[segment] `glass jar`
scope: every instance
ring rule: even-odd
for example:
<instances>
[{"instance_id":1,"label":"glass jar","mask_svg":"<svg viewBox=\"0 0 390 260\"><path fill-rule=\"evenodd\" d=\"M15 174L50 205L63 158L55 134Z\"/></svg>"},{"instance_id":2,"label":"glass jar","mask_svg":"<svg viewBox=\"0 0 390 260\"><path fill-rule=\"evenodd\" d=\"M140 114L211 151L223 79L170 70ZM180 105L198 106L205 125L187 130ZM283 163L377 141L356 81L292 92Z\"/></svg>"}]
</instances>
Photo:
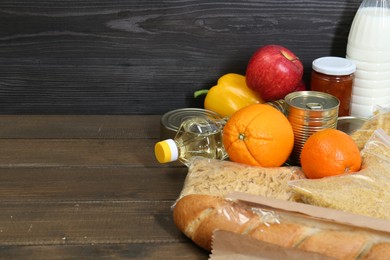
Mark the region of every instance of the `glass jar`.
<instances>
[{"instance_id":1,"label":"glass jar","mask_svg":"<svg viewBox=\"0 0 390 260\"><path fill-rule=\"evenodd\" d=\"M350 110L352 91L353 82L354 78L354 74L356 67L354 63L347 59L339 57L329 57L325 57L319 58L313 61L312 66L311 82L310 84L311 90L316 91L327 93L332 95L339 99L340 103L339 110L339 116L350 116Z\"/></svg>"}]
</instances>

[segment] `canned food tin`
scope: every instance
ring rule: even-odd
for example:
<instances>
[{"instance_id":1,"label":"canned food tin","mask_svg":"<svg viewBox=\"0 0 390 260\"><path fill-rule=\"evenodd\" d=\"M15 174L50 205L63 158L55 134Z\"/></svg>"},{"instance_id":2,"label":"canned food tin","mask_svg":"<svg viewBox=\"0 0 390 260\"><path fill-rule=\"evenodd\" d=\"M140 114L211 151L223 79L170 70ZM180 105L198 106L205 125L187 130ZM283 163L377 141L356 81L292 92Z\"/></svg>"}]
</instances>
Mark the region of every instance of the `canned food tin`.
<instances>
[{"instance_id":1,"label":"canned food tin","mask_svg":"<svg viewBox=\"0 0 390 260\"><path fill-rule=\"evenodd\" d=\"M335 129L337 126L338 112L340 101L334 96L326 93L314 91L299 91L288 94L285 98L287 105L287 117L290 122L294 132L294 147L289 160L291 164L300 165L300 154L303 146L307 139L314 133L323 129L331 128Z\"/></svg>"},{"instance_id":2,"label":"canned food tin","mask_svg":"<svg viewBox=\"0 0 390 260\"><path fill-rule=\"evenodd\" d=\"M360 128L367 120L363 118L356 117L350 116L344 116L338 118L337 127L337 129L346 133L350 135L351 134Z\"/></svg>"},{"instance_id":3,"label":"canned food tin","mask_svg":"<svg viewBox=\"0 0 390 260\"><path fill-rule=\"evenodd\" d=\"M200 116L219 120L223 118L219 114L209 110L198 108L182 108L174 110L168 112L163 115L160 121L160 140L170 139L169 138L173 139L182 122L189 118L196 117Z\"/></svg>"},{"instance_id":4,"label":"canned food tin","mask_svg":"<svg viewBox=\"0 0 390 260\"><path fill-rule=\"evenodd\" d=\"M277 109L281 112L286 116L287 116L286 114L287 106L286 101L283 99L279 99L281 100L271 101L264 104L266 104L271 106Z\"/></svg>"}]
</instances>

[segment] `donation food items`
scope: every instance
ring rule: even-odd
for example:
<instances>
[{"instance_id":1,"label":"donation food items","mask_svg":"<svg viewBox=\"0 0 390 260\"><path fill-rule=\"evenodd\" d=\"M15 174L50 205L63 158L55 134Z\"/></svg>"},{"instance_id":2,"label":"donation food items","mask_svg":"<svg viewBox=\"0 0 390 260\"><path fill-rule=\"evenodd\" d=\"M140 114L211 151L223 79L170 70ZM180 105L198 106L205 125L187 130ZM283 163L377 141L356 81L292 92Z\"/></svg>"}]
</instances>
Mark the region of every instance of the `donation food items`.
<instances>
[{"instance_id":1,"label":"donation food items","mask_svg":"<svg viewBox=\"0 0 390 260\"><path fill-rule=\"evenodd\" d=\"M351 134L352 139L353 139L358 146L358 147L361 151L364 147L366 143L372 135L376 129L383 129L386 133L390 135L390 109L387 109L380 107L375 115L373 116L369 119L357 130Z\"/></svg>"},{"instance_id":2,"label":"donation food items","mask_svg":"<svg viewBox=\"0 0 390 260\"><path fill-rule=\"evenodd\" d=\"M324 222L300 216L294 214L263 209L218 197L209 195L189 195L178 201L173 213L174 221L178 228L198 245L206 250L211 251L211 245L213 232L218 229L246 235L258 240L289 248L296 248L317 253L337 259L378 259L388 259L390 251L390 239L388 235L378 232L328 222Z\"/></svg>"},{"instance_id":3,"label":"donation food items","mask_svg":"<svg viewBox=\"0 0 390 260\"><path fill-rule=\"evenodd\" d=\"M296 195L300 196L301 200L307 204L336 209L356 214L390 220L390 136L383 129L377 129L366 143L364 148L361 152L363 159L362 170L353 174L347 174L319 179L304 179L290 182L288 187L292 188Z\"/></svg>"},{"instance_id":4,"label":"donation food items","mask_svg":"<svg viewBox=\"0 0 390 260\"><path fill-rule=\"evenodd\" d=\"M291 181L306 178L299 167L295 166L275 167L270 167L250 166L250 165L214 159L209 159L202 157L197 157L192 160L189 166L187 175L181 192L178 199L191 194L204 194L224 197L230 193L237 191L255 195L259 195L287 201L297 201L298 199L294 194L288 184Z\"/></svg>"},{"instance_id":5,"label":"donation food items","mask_svg":"<svg viewBox=\"0 0 390 260\"><path fill-rule=\"evenodd\" d=\"M309 204L322 207L335 209L385 220L390 220L390 192L388 188L390 183L390 110L382 111L349 136L338 130L321 130L310 136L303 147L301 157L301 166L282 166L291 154L294 144L294 134L290 123L283 113L271 106L262 103L283 98L287 94L302 88L303 65L294 54L281 46L270 45L260 48L252 57L248 65L246 76L231 73L220 78L217 85L210 89L205 100L205 107L226 117L222 141L230 161L194 157L188 165L188 173L181 193L173 207L174 222L180 230L197 244L207 250L211 250L211 239L214 231L219 229L248 235L256 239L286 247L291 247L314 252L339 259L384 259L390 255L390 238L387 232L384 238L367 233L367 229L335 229L326 225L319 225L308 218L298 221L290 216L280 219L265 213L260 209L255 210L223 198L230 193L236 191L282 200ZM285 74L280 71L284 66Z\"/></svg>"},{"instance_id":6,"label":"donation food items","mask_svg":"<svg viewBox=\"0 0 390 260\"><path fill-rule=\"evenodd\" d=\"M195 98L204 94L207 94L204 101L204 108L217 113L223 117L229 117L235 112L244 107L251 104L262 103L282 99L288 94L292 92L306 90L306 85L302 78L303 74L303 65L297 56L291 51L283 46L277 45L265 45L256 50L247 64L246 72L246 76L235 73L229 73L222 76L218 79L217 84L209 89L204 89L195 91L194 96Z\"/></svg>"},{"instance_id":7,"label":"donation food items","mask_svg":"<svg viewBox=\"0 0 390 260\"><path fill-rule=\"evenodd\" d=\"M258 49L251 57L247 66L246 73L246 81L249 88L259 93L262 99L266 101L271 101L284 98L286 95L296 90L300 84L302 79L304 69L302 63L296 55L291 50L279 45L267 45Z\"/></svg>"},{"instance_id":8,"label":"donation food items","mask_svg":"<svg viewBox=\"0 0 390 260\"><path fill-rule=\"evenodd\" d=\"M225 149L231 160L236 162L267 167L274 167L283 165L288 158L293 148L294 142L294 135L292 127L290 123L283 113L271 106L264 104L254 104L245 107L236 112L228 119L226 124L223 129L223 142Z\"/></svg>"},{"instance_id":9,"label":"donation food items","mask_svg":"<svg viewBox=\"0 0 390 260\"><path fill-rule=\"evenodd\" d=\"M360 171L336 176L324 177L320 179L306 179L302 172L300 167L291 166L273 167L260 167L228 161L212 160L204 158L197 158L190 167L183 189L173 208L174 222L180 230L197 244L207 250L211 250L211 241L214 230L223 230L246 235L258 240L289 248L295 248L318 253L338 259L386 259L390 254L390 240L389 233L383 232L384 237L378 237L372 234L365 229L354 228L347 230L324 226L307 217L298 221L290 216L270 222L270 215L262 209L249 208L223 198L230 193L236 191L289 201L294 201L343 211L390 221L390 190L388 189L390 181L390 130L372 130L378 126L376 117L364 127L364 133L374 133L366 142L361 152L363 163ZM380 119L388 116L390 111L383 111Z\"/></svg>"},{"instance_id":10,"label":"donation food items","mask_svg":"<svg viewBox=\"0 0 390 260\"><path fill-rule=\"evenodd\" d=\"M351 137L342 131L335 129L324 129L324 130L316 132L309 137L303 146L300 157L302 169L304 173L308 178L315 179L348 173L356 172L360 169L362 160L359 149Z\"/></svg>"},{"instance_id":11,"label":"donation food items","mask_svg":"<svg viewBox=\"0 0 390 260\"><path fill-rule=\"evenodd\" d=\"M245 76L239 74L233 73L229 73L224 75L219 78L216 85L209 89L203 90L199 90L194 93L195 98L203 94L207 94L204 101L204 108L208 110L213 111L224 117L232 116L231 115L238 110L248 105L253 104L260 103L264 103L259 94L252 90L247 87L246 82Z\"/></svg>"}]
</instances>

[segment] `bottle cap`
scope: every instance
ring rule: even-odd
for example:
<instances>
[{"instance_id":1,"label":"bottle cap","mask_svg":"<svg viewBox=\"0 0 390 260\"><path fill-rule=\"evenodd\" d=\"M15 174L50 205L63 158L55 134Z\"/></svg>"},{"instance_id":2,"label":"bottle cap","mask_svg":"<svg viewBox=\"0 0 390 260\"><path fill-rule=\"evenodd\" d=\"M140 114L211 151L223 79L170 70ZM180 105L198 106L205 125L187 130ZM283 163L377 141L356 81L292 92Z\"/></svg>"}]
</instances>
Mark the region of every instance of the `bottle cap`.
<instances>
[{"instance_id":1,"label":"bottle cap","mask_svg":"<svg viewBox=\"0 0 390 260\"><path fill-rule=\"evenodd\" d=\"M317 71L317 72L329 75L349 75L355 72L356 70L356 65L351 61L345 58L328 56L329 57L323 57L316 59L312 62L312 66L313 70Z\"/></svg>"},{"instance_id":2,"label":"bottle cap","mask_svg":"<svg viewBox=\"0 0 390 260\"><path fill-rule=\"evenodd\" d=\"M155 144L155 155L157 159L160 163L165 163L175 161L178 159L178 149L176 144L174 140L172 139L166 139L168 140L161 141Z\"/></svg>"}]
</instances>

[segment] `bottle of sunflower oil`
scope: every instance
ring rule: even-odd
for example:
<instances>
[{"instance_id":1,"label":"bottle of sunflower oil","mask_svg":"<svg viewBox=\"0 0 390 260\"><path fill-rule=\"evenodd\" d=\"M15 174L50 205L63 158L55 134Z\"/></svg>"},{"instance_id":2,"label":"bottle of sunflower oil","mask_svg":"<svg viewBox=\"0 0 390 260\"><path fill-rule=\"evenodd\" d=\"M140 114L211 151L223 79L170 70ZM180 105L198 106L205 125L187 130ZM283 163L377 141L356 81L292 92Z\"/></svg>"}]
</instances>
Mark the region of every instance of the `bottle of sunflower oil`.
<instances>
[{"instance_id":1,"label":"bottle of sunflower oil","mask_svg":"<svg viewBox=\"0 0 390 260\"><path fill-rule=\"evenodd\" d=\"M227 154L223 146L222 137L223 121L202 117L192 117L183 121L173 139L166 139L155 144L155 156L160 163L166 163L175 161L179 161L188 166L191 158L200 156L211 159L218 159L222 160L227 158Z\"/></svg>"}]
</instances>

